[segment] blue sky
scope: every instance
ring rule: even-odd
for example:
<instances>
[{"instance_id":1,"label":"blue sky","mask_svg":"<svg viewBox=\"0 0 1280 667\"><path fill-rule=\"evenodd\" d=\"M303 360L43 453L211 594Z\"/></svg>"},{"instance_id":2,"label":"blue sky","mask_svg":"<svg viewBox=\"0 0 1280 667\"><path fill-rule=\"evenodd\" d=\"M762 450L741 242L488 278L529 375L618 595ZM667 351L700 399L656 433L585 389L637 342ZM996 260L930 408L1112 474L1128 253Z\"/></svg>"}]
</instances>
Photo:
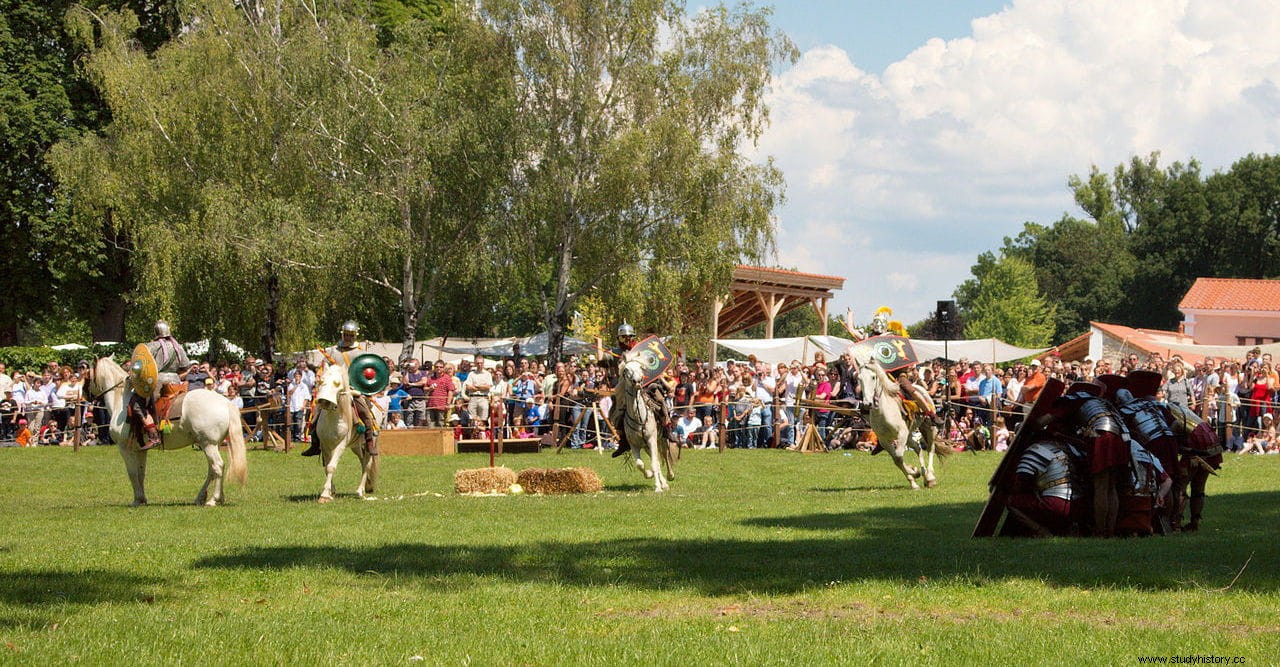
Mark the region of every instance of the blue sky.
<instances>
[{"instance_id":1,"label":"blue sky","mask_svg":"<svg viewBox=\"0 0 1280 667\"><path fill-rule=\"evenodd\" d=\"M870 73L881 73L887 65L901 59L932 38L951 39L969 35L971 19L1000 11L1005 5L1004 1L944 0L849 0L845 1L791 0L773 4L774 25L786 32L801 51L824 45L835 45L845 50L857 66Z\"/></svg>"},{"instance_id":2,"label":"blue sky","mask_svg":"<svg viewBox=\"0 0 1280 667\"><path fill-rule=\"evenodd\" d=\"M1066 185L1070 176L1087 174L1094 165L1107 172L1136 156L1159 152L1161 165L1198 159L1207 175L1251 153L1280 153L1280 14L1272 0L1065 0L846 2L777 2L773 20L802 50L798 63L777 67L768 98L771 126L749 153L760 160L770 155L785 174L787 202L777 209L779 266L847 278L831 307L833 313L852 309L856 323L865 323L878 306L889 306L905 322L919 321L968 277L979 253L997 250L1029 221L1049 225L1065 215L1083 217Z\"/></svg>"}]
</instances>

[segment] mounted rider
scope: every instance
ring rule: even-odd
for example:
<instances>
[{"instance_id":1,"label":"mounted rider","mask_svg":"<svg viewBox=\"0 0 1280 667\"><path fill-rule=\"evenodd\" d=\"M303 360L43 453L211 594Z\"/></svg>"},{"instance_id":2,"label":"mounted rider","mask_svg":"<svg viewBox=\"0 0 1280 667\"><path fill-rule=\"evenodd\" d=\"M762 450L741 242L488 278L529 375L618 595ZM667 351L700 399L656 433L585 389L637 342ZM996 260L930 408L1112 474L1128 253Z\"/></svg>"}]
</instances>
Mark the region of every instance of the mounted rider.
<instances>
[{"instance_id":1,"label":"mounted rider","mask_svg":"<svg viewBox=\"0 0 1280 667\"><path fill-rule=\"evenodd\" d=\"M636 346L636 337L634 327L625 321L617 329L614 346L601 354L598 364L606 373L606 383L610 389L616 388L619 377L623 357Z\"/></svg>"},{"instance_id":2,"label":"mounted rider","mask_svg":"<svg viewBox=\"0 0 1280 667\"><path fill-rule=\"evenodd\" d=\"M145 348L146 356L141 349L136 349L129 373L133 380L133 393L132 404L136 414L140 415L143 438L139 449L145 451L161 444L160 429L168 427L167 413L174 397L186 391L185 378L191 365L184 348L172 335L169 324L163 320L157 320L154 326L154 338L138 348ZM145 367L153 363L153 370Z\"/></svg>"},{"instance_id":3,"label":"mounted rider","mask_svg":"<svg viewBox=\"0 0 1280 667\"><path fill-rule=\"evenodd\" d=\"M910 376L913 365L887 372L888 375L896 381L903 397L914 401L936 426L941 426L945 423L937 414L936 406L927 392L911 382ZM906 337L906 331L900 322L890 319L893 310L883 306L878 308L866 330L851 329L854 339L859 342L868 338L887 334Z\"/></svg>"},{"instance_id":4,"label":"mounted rider","mask_svg":"<svg viewBox=\"0 0 1280 667\"><path fill-rule=\"evenodd\" d=\"M338 365L346 375L353 358L366 348L359 345L357 339L360 330L358 324L353 320L348 320L340 327L340 340L337 344L321 350L324 359L321 372L329 365ZM351 394L353 408L363 428L366 450L370 455L378 455L377 440L378 429L368 397L361 393L352 390ZM320 454L322 450L321 445L313 431L312 441L308 449L303 452L301 456L315 456ZM313 411L311 424L313 427L319 411Z\"/></svg>"},{"instance_id":5,"label":"mounted rider","mask_svg":"<svg viewBox=\"0 0 1280 667\"><path fill-rule=\"evenodd\" d=\"M626 355L634 349L637 342L634 327L625 321L617 328L615 345L601 355L599 364L605 371L609 394L616 389ZM671 423L666 401L667 396L671 391L671 387L665 378L659 378L644 387L643 392L645 401L656 420L661 436L670 439ZM616 401L610 411L608 418L620 440L618 448L613 453L614 457L622 456L629 450L629 443L625 442L625 429L622 421L625 414Z\"/></svg>"}]
</instances>

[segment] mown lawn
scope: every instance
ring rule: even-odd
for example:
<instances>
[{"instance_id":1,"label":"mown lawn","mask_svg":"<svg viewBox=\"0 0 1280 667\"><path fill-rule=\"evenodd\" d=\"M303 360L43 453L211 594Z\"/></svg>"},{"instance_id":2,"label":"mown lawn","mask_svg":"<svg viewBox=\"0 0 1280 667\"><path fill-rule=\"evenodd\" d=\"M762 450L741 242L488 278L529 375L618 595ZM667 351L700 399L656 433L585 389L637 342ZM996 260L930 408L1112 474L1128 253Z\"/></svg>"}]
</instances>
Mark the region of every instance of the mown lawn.
<instances>
[{"instance_id":1,"label":"mown lawn","mask_svg":"<svg viewBox=\"0 0 1280 667\"><path fill-rule=\"evenodd\" d=\"M938 489L910 492L886 455L809 455L772 451L686 452L671 493L658 497L638 474L593 451L505 456L509 468L591 465L601 473L606 490L591 497L459 497L451 492L454 470L487 465L487 456L384 457L378 500L359 501L350 493L357 477L353 459L340 472L342 497L325 507L314 502L322 480L315 460L269 452L250 452L250 486L230 491L230 505L212 509L190 506L203 476L202 458L192 451L151 455L147 508L129 508L130 488L115 448L0 450L0 662L8 664L602 664L1137 664L1139 656L1237 655L1250 664L1274 664L1280 648L1280 457L1230 457L1221 477L1213 479L1202 533L1140 540L971 540L997 454L959 454L944 464Z\"/></svg>"}]
</instances>

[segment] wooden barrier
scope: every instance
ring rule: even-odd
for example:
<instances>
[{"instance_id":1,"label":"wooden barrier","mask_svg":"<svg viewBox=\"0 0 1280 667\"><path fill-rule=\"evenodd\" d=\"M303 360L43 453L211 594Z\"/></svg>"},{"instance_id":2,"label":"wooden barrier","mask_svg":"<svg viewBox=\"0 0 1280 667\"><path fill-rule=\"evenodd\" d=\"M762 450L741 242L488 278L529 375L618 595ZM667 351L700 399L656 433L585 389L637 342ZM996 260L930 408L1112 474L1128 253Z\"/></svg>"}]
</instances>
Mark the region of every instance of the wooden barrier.
<instances>
[{"instance_id":1,"label":"wooden barrier","mask_svg":"<svg viewBox=\"0 0 1280 667\"><path fill-rule=\"evenodd\" d=\"M378 442L380 455L451 455L457 453L452 428L417 428L396 430L384 429L379 431Z\"/></svg>"},{"instance_id":2,"label":"wooden barrier","mask_svg":"<svg viewBox=\"0 0 1280 667\"><path fill-rule=\"evenodd\" d=\"M500 453L539 453L542 445L542 438L505 438L502 442ZM488 453L490 449L490 441L486 439L461 439L456 442L456 452L461 453ZM494 443L495 451L499 451L497 442Z\"/></svg>"}]
</instances>

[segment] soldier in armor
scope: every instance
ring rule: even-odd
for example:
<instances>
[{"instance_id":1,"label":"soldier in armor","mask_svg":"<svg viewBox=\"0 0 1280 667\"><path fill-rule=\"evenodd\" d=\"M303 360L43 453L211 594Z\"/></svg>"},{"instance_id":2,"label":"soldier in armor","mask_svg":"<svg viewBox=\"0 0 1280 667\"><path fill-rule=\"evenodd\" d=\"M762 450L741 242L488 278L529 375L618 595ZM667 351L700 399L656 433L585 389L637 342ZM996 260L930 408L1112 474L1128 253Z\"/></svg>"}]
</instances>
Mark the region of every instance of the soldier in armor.
<instances>
[{"instance_id":1,"label":"soldier in armor","mask_svg":"<svg viewBox=\"0 0 1280 667\"><path fill-rule=\"evenodd\" d=\"M605 370L608 389L616 388L623 356L635 347L636 337L633 326L625 321L619 327L616 333L615 345L601 355L598 365Z\"/></svg>"},{"instance_id":2,"label":"soldier in armor","mask_svg":"<svg viewBox=\"0 0 1280 667\"><path fill-rule=\"evenodd\" d=\"M357 342L359 327L355 321L349 320L342 325L340 331L341 339L337 344L323 350L325 361L321 369L330 364L336 364L346 372L355 353L359 353L361 349ZM377 455L377 422L374 417L368 397L353 390L352 395L353 408L363 426L366 451L371 455ZM303 452L301 456L315 456L321 454L322 448L313 430L311 443L308 449ZM313 427L318 412L313 412L311 423Z\"/></svg>"},{"instance_id":3,"label":"soldier in armor","mask_svg":"<svg viewBox=\"0 0 1280 667\"><path fill-rule=\"evenodd\" d=\"M1179 462L1175 476L1184 486L1176 490L1175 495L1189 507L1190 521L1180 528L1189 531L1199 530L1205 499L1205 489L1208 477L1221 467L1223 447L1214 428L1185 406L1170 403L1169 409L1174 418L1173 429L1179 440ZM1180 521L1184 508L1180 506L1173 508L1175 520Z\"/></svg>"},{"instance_id":4,"label":"soldier in armor","mask_svg":"<svg viewBox=\"0 0 1280 667\"><path fill-rule=\"evenodd\" d=\"M1009 500L1009 506L1054 535L1068 535L1081 518L1079 510L1083 486L1079 471L1079 462L1084 455L1066 442L1044 439L1030 445L1017 463L1014 485Z\"/></svg>"},{"instance_id":5,"label":"soldier in armor","mask_svg":"<svg viewBox=\"0 0 1280 667\"><path fill-rule=\"evenodd\" d=\"M617 330L616 344L601 357L600 365L606 372L607 391L611 393L616 389L619 378L621 366L627 353L634 349L637 341L634 327L625 321ZM660 437L670 439L671 423L666 399L671 392L673 385L665 376L650 383L642 389L646 403L657 421ZM615 402L608 417L619 440L619 447L613 452L612 457L624 456L629 449L622 421L624 414L619 405Z\"/></svg>"},{"instance_id":6,"label":"soldier in armor","mask_svg":"<svg viewBox=\"0 0 1280 667\"><path fill-rule=\"evenodd\" d=\"M184 348L172 335L167 321L159 320L154 325L154 338L145 345L156 362L157 379L152 395L143 395L136 389L133 398L133 405L142 418L143 438L140 449L144 451L161 444L161 438L157 423L166 421L169 406L176 395L186 391L185 377L191 365Z\"/></svg>"},{"instance_id":7,"label":"soldier in armor","mask_svg":"<svg viewBox=\"0 0 1280 667\"><path fill-rule=\"evenodd\" d=\"M1163 470L1176 475L1178 441L1170 425L1172 417L1167 407L1154 399L1153 394L1161 379L1160 374L1148 371L1133 371L1127 377L1128 387L1117 390L1115 394L1118 410L1124 419L1131 437L1158 460ZM1175 494L1180 485L1175 478L1174 483ZM1176 496L1170 505L1177 506L1179 502Z\"/></svg>"},{"instance_id":8,"label":"soldier in armor","mask_svg":"<svg viewBox=\"0 0 1280 667\"><path fill-rule=\"evenodd\" d=\"M1161 466L1158 459L1136 442L1131 441L1129 445L1131 453L1129 469L1126 476L1126 484L1120 498L1120 511L1116 527L1116 534L1122 536L1147 536L1152 534L1156 511L1165 505L1173 482Z\"/></svg>"},{"instance_id":9,"label":"soldier in armor","mask_svg":"<svg viewBox=\"0 0 1280 667\"><path fill-rule=\"evenodd\" d=\"M901 397L914 401L933 422L935 426L942 427L945 422L937 413L936 406L929 394L911 381L910 366L903 368L887 373L899 385ZM906 334L899 323L891 325L892 310L882 305L875 313L865 332L856 329L852 331L856 342L867 338L887 334L902 335Z\"/></svg>"},{"instance_id":10,"label":"soldier in armor","mask_svg":"<svg viewBox=\"0 0 1280 667\"><path fill-rule=\"evenodd\" d=\"M1108 537L1114 535L1119 513L1119 490L1124 480L1122 474L1128 467L1130 460L1129 435L1122 418L1101 395L1102 387L1092 383L1075 383L1069 390L1068 394L1059 399L1070 412L1069 427L1072 435L1085 443L1088 467L1093 489L1093 523L1095 536Z\"/></svg>"}]
</instances>

